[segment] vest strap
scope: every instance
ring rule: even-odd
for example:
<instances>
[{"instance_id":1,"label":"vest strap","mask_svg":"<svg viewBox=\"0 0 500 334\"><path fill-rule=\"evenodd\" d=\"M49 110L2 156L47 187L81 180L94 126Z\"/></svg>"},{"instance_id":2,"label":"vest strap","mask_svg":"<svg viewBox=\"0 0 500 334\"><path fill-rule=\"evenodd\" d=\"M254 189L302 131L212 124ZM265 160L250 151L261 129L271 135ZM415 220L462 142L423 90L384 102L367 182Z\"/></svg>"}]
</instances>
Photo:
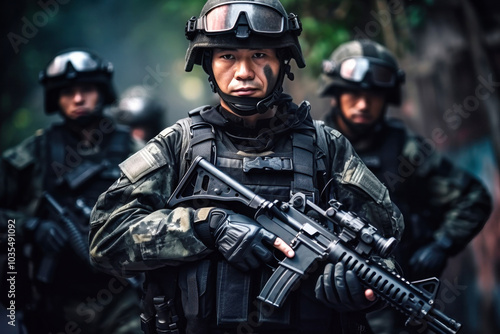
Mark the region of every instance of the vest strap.
<instances>
[{"instance_id":1,"label":"vest strap","mask_svg":"<svg viewBox=\"0 0 500 334\"><path fill-rule=\"evenodd\" d=\"M197 108L189 112L189 116L192 121L190 128L190 147L187 154L186 159L190 162L198 156L202 156L209 161L214 162L216 157L215 130L213 126L209 123L204 121L200 114L201 111L206 108L205 106L203 107Z\"/></svg>"},{"instance_id":2,"label":"vest strap","mask_svg":"<svg viewBox=\"0 0 500 334\"><path fill-rule=\"evenodd\" d=\"M249 172L253 170L265 170L288 171L293 171L293 163L291 158L285 157L257 157L253 159L246 157L243 160L243 170L245 173Z\"/></svg>"},{"instance_id":3,"label":"vest strap","mask_svg":"<svg viewBox=\"0 0 500 334\"><path fill-rule=\"evenodd\" d=\"M294 133L292 143L293 147L294 175L294 180L292 184L292 193L303 192L308 199L314 202L317 199L316 188L314 184L315 162L314 155L315 151L314 142L314 137L310 134L298 133Z\"/></svg>"}]
</instances>

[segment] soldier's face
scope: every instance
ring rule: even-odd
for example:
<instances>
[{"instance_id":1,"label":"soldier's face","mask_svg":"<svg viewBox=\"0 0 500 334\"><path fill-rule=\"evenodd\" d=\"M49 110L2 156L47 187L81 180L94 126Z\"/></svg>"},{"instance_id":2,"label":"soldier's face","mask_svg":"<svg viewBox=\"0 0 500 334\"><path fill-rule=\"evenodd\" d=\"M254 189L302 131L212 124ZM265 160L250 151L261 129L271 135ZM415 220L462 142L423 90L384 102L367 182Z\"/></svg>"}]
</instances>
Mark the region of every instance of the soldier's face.
<instances>
[{"instance_id":1,"label":"soldier's face","mask_svg":"<svg viewBox=\"0 0 500 334\"><path fill-rule=\"evenodd\" d=\"M378 121L383 112L385 104L385 95L366 91L355 91L351 92L345 92L340 95L340 105L341 111L346 119L353 125L363 125L368 126Z\"/></svg>"},{"instance_id":2,"label":"soldier's face","mask_svg":"<svg viewBox=\"0 0 500 334\"><path fill-rule=\"evenodd\" d=\"M280 66L280 62L274 49L213 49L212 66L214 77L221 91L226 94L234 96L262 98L268 95L274 87L277 80ZM228 107L224 105L224 101L220 101L227 110Z\"/></svg>"},{"instance_id":3,"label":"soldier's face","mask_svg":"<svg viewBox=\"0 0 500 334\"><path fill-rule=\"evenodd\" d=\"M96 86L92 84L79 84L64 88L60 91L59 104L62 111L67 118L74 120L80 117L89 115L95 112L99 101L99 92Z\"/></svg>"}]
</instances>

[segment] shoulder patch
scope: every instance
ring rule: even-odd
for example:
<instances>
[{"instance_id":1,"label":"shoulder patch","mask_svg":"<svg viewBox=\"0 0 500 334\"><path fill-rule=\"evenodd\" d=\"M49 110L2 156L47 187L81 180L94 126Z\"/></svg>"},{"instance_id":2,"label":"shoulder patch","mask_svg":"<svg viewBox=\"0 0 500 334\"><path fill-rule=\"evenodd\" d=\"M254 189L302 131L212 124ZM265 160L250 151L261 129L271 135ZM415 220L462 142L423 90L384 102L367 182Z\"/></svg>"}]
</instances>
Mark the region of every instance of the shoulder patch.
<instances>
[{"instance_id":1,"label":"shoulder patch","mask_svg":"<svg viewBox=\"0 0 500 334\"><path fill-rule=\"evenodd\" d=\"M331 129L330 134L335 137L338 138L340 138L342 135L342 133L335 129Z\"/></svg>"},{"instance_id":2,"label":"shoulder patch","mask_svg":"<svg viewBox=\"0 0 500 334\"><path fill-rule=\"evenodd\" d=\"M168 127L164 129L159 133L159 136L163 137L167 137L168 135L174 131L171 127Z\"/></svg>"},{"instance_id":3,"label":"shoulder patch","mask_svg":"<svg viewBox=\"0 0 500 334\"><path fill-rule=\"evenodd\" d=\"M142 149L135 153L119 165L120 168L127 178L133 183L134 183L141 178L147 174L166 164L167 162L159 147L155 143L150 143Z\"/></svg>"},{"instance_id":4,"label":"shoulder patch","mask_svg":"<svg viewBox=\"0 0 500 334\"><path fill-rule=\"evenodd\" d=\"M342 182L348 184L355 186L361 189L366 193L372 198L379 204L382 203L387 192L387 190L385 187L369 169L362 162L358 157L352 156L346 163L343 170L342 175Z\"/></svg>"}]
</instances>

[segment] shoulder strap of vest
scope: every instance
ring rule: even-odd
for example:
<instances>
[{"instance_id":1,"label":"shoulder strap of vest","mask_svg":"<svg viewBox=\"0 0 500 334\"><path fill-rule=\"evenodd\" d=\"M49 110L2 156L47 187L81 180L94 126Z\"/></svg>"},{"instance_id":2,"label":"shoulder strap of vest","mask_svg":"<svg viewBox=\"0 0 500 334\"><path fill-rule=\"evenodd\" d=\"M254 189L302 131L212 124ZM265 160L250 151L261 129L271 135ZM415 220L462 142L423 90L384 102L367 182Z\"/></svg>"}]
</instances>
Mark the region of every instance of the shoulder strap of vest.
<instances>
[{"instance_id":1,"label":"shoulder strap of vest","mask_svg":"<svg viewBox=\"0 0 500 334\"><path fill-rule=\"evenodd\" d=\"M327 143L327 141L324 129L325 122L321 120L313 120L313 123L315 127L316 131L316 142L320 149L324 154L328 154L329 150Z\"/></svg>"},{"instance_id":2,"label":"shoulder strap of vest","mask_svg":"<svg viewBox=\"0 0 500 334\"><path fill-rule=\"evenodd\" d=\"M293 160L294 180L292 183L292 193L302 192L313 202L317 199L316 188L314 184L315 167L314 158L315 154L314 143L314 139L312 135L299 132L295 132L293 136L292 144L293 148Z\"/></svg>"},{"instance_id":3,"label":"shoulder strap of vest","mask_svg":"<svg viewBox=\"0 0 500 334\"><path fill-rule=\"evenodd\" d=\"M397 173L399 162L397 156L401 154L404 148L406 141L406 132L404 128L387 124L382 130L380 142L373 145L373 147L366 151L362 151L358 152L359 155L368 167L380 178L384 172L388 171L393 173Z\"/></svg>"},{"instance_id":4,"label":"shoulder strap of vest","mask_svg":"<svg viewBox=\"0 0 500 334\"><path fill-rule=\"evenodd\" d=\"M292 182L291 189L292 193L303 192L308 199L314 202L318 199L318 193L315 176L316 172L315 154L316 152L315 145L316 137L312 128L308 127L300 127L294 132L292 141L293 151L294 181ZM306 108L310 109L310 104L305 100L298 108Z\"/></svg>"},{"instance_id":5,"label":"shoulder strap of vest","mask_svg":"<svg viewBox=\"0 0 500 334\"><path fill-rule=\"evenodd\" d=\"M64 140L62 130L63 124L55 124L48 129L46 135L44 143L44 147L40 148L45 151L46 161L48 165L44 167L46 171L50 171L57 166L65 166L65 159L64 155L65 151L64 146ZM59 174L56 172L57 178L49 177L50 172L45 174L44 179L43 189L48 190L52 190L56 184L60 183L62 180Z\"/></svg>"},{"instance_id":6,"label":"shoulder strap of vest","mask_svg":"<svg viewBox=\"0 0 500 334\"><path fill-rule=\"evenodd\" d=\"M190 117L181 119L176 122L181 127L182 131L182 140L180 156L182 161L180 163L180 178L184 175L189 166L187 158L188 152L190 145L191 138L190 131L192 120Z\"/></svg>"},{"instance_id":7,"label":"shoulder strap of vest","mask_svg":"<svg viewBox=\"0 0 500 334\"><path fill-rule=\"evenodd\" d=\"M131 138L130 134L129 129L120 125L116 125L116 130L112 134L110 141L106 150L107 152L112 154L118 156L118 158L125 159L130 152L130 142Z\"/></svg>"},{"instance_id":8,"label":"shoulder strap of vest","mask_svg":"<svg viewBox=\"0 0 500 334\"><path fill-rule=\"evenodd\" d=\"M216 155L215 134L215 128L201 117L200 113L207 108L211 108L211 106L203 106L190 111L188 114L192 121L190 128L190 147L187 152L186 159L189 163L198 156L201 156L214 163Z\"/></svg>"},{"instance_id":9,"label":"shoulder strap of vest","mask_svg":"<svg viewBox=\"0 0 500 334\"><path fill-rule=\"evenodd\" d=\"M400 155L403 149L406 137L406 132L404 128L397 127L393 127L388 129L386 143L387 147L381 152L383 158L393 158L391 153L396 152ZM390 156L383 156L388 155Z\"/></svg>"}]
</instances>

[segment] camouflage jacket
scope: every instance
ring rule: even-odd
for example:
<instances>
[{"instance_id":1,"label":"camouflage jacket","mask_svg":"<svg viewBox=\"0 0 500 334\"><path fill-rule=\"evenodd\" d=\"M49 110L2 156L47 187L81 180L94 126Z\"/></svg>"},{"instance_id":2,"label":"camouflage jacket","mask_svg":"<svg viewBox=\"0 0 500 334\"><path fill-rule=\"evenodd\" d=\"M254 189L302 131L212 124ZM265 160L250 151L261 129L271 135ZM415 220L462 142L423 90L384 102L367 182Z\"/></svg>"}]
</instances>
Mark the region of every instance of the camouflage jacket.
<instances>
[{"instance_id":1,"label":"camouflage jacket","mask_svg":"<svg viewBox=\"0 0 500 334\"><path fill-rule=\"evenodd\" d=\"M187 120L181 120L166 129L148 143L146 147L121 164L123 170L127 170L107 191L100 196L91 216L90 246L91 258L95 266L103 270L128 275L136 271L148 271L168 265L176 265L186 261L194 261L204 257L212 251L197 237L192 223L205 220L208 211L206 207L197 209L186 207L171 209L166 207L166 203L182 176L179 171L183 170L185 148L190 136L183 125ZM328 172L333 196L345 205L345 209L354 211L370 220L384 235L399 238L403 231L403 221L400 212L391 202L387 190L366 167L358 157L349 143L338 131L323 126L321 130L326 141L327 152L321 152L320 148L316 146L317 156L327 160ZM219 126L215 125L217 146L223 140L228 140L227 133ZM239 152L243 155L266 155L262 152ZM290 141L290 135L286 133L281 139ZM233 127L232 122L227 122L225 129Z\"/></svg>"}]
</instances>

